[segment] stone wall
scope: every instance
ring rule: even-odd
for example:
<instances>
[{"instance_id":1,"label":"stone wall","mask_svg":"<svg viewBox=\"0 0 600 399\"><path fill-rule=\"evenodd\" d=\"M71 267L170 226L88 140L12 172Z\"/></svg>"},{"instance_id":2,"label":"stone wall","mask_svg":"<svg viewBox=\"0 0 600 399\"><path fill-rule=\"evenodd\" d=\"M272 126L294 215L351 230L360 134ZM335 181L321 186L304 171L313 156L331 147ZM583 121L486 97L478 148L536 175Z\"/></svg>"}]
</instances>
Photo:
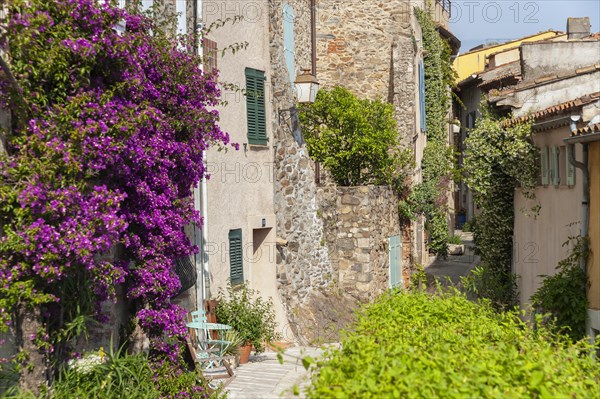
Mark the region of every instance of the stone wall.
<instances>
[{"instance_id":1,"label":"stone wall","mask_svg":"<svg viewBox=\"0 0 600 399\"><path fill-rule=\"evenodd\" d=\"M427 139L420 125L419 112L418 64L422 57L422 34L413 8L426 6L424 0L357 1L353 0L320 0L318 12L318 36L317 45L319 80L323 87L342 85L362 98L383 99L393 104L399 139L403 147L414 153L415 168L411 176L412 184L421 183L421 162ZM423 225L421 221L406 225L402 233L407 244L403 253L408 257L405 262L424 264L427 260L427 250L424 242Z\"/></svg>"},{"instance_id":2,"label":"stone wall","mask_svg":"<svg viewBox=\"0 0 600 399\"><path fill-rule=\"evenodd\" d=\"M398 198L390 187L374 186L363 186L361 187L327 187L319 190L319 201L322 206L321 213L326 226L326 240L337 285L342 291L351 295L361 302L370 301L390 287L389 261L389 238L393 236L403 236L397 209Z\"/></svg>"},{"instance_id":3,"label":"stone wall","mask_svg":"<svg viewBox=\"0 0 600 399\"><path fill-rule=\"evenodd\" d=\"M378 187L342 188L329 183L316 185L314 165L301 139L300 128L287 110L294 104L292 85L285 61L283 33L283 1L271 0L270 7L271 88L273 103L271 118L274 135L274 189L278 239L277 270L279 293L286 308L292 336L302 343L337 339L336 330L348 323L358 303L370 300L389 287L388 237L400 234L403 244L403 280L408 283L414 250L414 234L411 226L400 227L397 211L397 199L389 188ZM399 135L405 148L415 151L415 164L420 164L424 137L418 125L418 92L416 66L421 55L415 40L421 37L412 9L415 5L422 6L423 1L410 2L395 0L387 2L343 1L319 0L317 4L317 77L322 87L344 85L363 98L383 98L394 104ZM296 74L310 65L310 2L306 0L288 0L296 15L294 29Z\"/></svg>"},{"instance_id":4,"label":"stone wall","mask_svg":"<svg viewBox=\"0 0 600 399\"><path fill-rule=\"evenodd\" d=\"M374 1L338 0L319 0L318 5L318 67L320 79L325 86L343 85L361 97L389 99L394 92L394 68L400 65L392 60L402 54L393 55L393 50L399 40L406 40L412 47L411 30L411 21L413 17L413 7L423 7L424 1L415 0L411 1L401 0ZM407 57L415 52L410 48L405 53ZM406 79L406 75L399 78Z\"/></svg>"},{"instance_id":5,"label":"stone wall","mask_svg":"<svg viewBox=\"0 0 600 399\"><path fill-rule=\"evenodd\" d=\"M286 311L291 331L284 334L284 339L295 340L304 343L314 343L323 338L331 317L318 314L333 278L327 247L323 239L323 224L318 215L317 189L313 162L309 157L306 147L292 132L298 128L291 119L294 113L290 109L295 102L284 54L283 33L283 0L270 0L271 91L273 102L271 119L274 139L274 206L277 223L277 272L278 290ZM310 0L287 0L286 3L293 7L296 17L294 26L296 75L301 73L301 69L310 67L311 61L310 26Z\"/></svg>"}]
</instances>

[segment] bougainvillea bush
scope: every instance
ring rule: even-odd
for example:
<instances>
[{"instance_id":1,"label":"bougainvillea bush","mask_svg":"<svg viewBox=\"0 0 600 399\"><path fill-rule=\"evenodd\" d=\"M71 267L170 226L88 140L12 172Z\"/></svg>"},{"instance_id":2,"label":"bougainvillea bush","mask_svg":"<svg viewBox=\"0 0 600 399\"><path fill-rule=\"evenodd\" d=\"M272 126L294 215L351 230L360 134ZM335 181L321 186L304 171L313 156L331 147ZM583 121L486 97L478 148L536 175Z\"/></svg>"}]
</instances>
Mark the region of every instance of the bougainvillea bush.
<instances>
[{"instance_id":1,"label":"bougainvillea bush","mask_svg":"<svg viewBox=\"0 0 600 399\"><path fill-rule=\"evenodd\" d=\"M230 138L217 127L218 113L210 108L217 103L220 94L213 76L201 72L199 58L192 54L192 37L169 38L152 19L114 7L116 2L89 0L12 0L6 4L0 39L3 68L0 72L0 99L3 108L12 110L11 126L6 129L7 151L0 160L0 224L3 230L0 240L0 330L18 323L23 312L39 312L41 329L21 346L31 341L48 356L58 351L56 337L66 337L65 329L82 320L103 320L99 303L114 298L117 287L124 285L136 319L150 338L152 358L158 362L177 360L176 338L185 334L185 310L169 302L181 286L173 270L173 260L196 250L184 232L184 225L201 222L191 200L192 188L203 176L202 152L210 145L227 145Z\"/></svg>"}]
</instances>

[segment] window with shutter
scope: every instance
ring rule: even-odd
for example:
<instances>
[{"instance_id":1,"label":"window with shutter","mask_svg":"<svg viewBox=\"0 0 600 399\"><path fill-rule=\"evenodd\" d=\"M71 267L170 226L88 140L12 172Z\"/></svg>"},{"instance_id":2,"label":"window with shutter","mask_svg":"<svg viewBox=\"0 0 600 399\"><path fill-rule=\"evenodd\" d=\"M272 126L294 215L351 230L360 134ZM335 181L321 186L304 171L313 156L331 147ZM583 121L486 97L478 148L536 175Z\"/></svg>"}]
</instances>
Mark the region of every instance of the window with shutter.
<instances>
[{"instance_id":1,"label":"window with shutter","mask_svg":"<svg viewBox=\"0 0 600 399\"><path fill-rule=\"evenodd\" d=\"M246 68L245 72L246 78L246 94L248 138L249 144L262 145L266 145L268 141L266 131L265 89L265 72L249 68Z\"/></svg>"},{"instance_id":2,"label":"window with shutter","mask_svg":"<svg viewBox=\"0 0 600 399\"><path fill-rule=\"evenodd\" d=\"M576 182L576 177L575 166L570 162L571 154L570 156L572 146L566 146L566 171L565 171L567 183L568 186L574 186Z\"/></svg>"},{"instance_id":3,"label":"window with shutter","mask_svg":"<svg viewBox=\"0 0 600 399\"><path fill-rule=\"evenodd\" d=\"M540 157L541 165L540 169L541 171L541 175L542 185L548 185L549 183L549 174L548 153L548 147L544 147L540 149Z\"/></svg>"},{"instance_id":4,"label":"window with shutter","mask_svg":"<svg viewBox=\"0 0 600 399\"><path fill-rule=\"evenodd\" d=\"M217 42L209 39L203 38L202 42L203 62L204 72L209 73L216 72L217 68Z\"/></svg>"},{"instance_id":5,"label":"window with shutter","mask_svg":"<svg viewBox=\"0 0 600 399\"><path fill-rule=\"evenodd\" d=\"M229 246L230 268L230 280L232 285L242 284L244 282L243 267L243 256L242 233L241 229L229 230Z\"/></svg>"}]
</instances>

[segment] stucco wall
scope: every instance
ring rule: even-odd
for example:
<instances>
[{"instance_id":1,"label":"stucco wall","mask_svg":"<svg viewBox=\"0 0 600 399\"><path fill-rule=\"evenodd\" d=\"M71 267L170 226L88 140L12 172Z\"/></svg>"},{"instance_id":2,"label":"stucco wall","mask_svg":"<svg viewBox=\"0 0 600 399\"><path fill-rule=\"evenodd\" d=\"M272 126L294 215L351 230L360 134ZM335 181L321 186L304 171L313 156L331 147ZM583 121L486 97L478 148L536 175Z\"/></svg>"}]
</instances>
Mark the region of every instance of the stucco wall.
<instances>
[{"instance_id":1,"label":"stucco wall","mask_svg":"<svg viewBox=\"0 0 600 399\"><path fill-rule=\"evenodd\" d=\"M591 254L588 263L588 274L590 283L590 287L588 295L590 309L600 310L600 142L594 142L589 145L589 160L590 182L590 221L589 226L590 248Z\"/></svg>"},{"instance_id":2,"label":"stucco wall","mask_svg":"<svg viewBox=\"0 0 600 399\"><path fill-rule=\"evenodd\" d=\"M207 246L211 297L215 297L219 290L225 287L230 276L229 241L229 230L242 229L244 279L249 282L250 287L260 291L262 297L270 297L274 300L278 323L282 332L286 323L285 313L277 291L276 274L276 223L273 186L274 182L273 164L274 160L273 98L269 32L270 2L266 0L251 2L241 1L205 2L203 9L203 20L206 26L216 21L241 15L243 19L233 24L229 22L223 27L212 30L206 38L217 42L217 67L219 71L219 82L236 85L240 89L245 89L245 68L251 68L264 71L266 76L265 87L266 124L268 141L267 145L249 145L247 136L246 99L240 90L226 88L222 92L222 98L227 104L217 108L220 114L220 127L229 134L232 142L240 144L239 152L231 148L227 151L209 150L207 154L207 166L211 177L207 184L208 197ZM233 54L230 50L222 55L221 50L231 45L248 41L248 47Z\"/></svg>"},{"instance_id":3,"label":"stucco wall","mask_svg":"<svg viewBox=\"0 0 600 399\"><path fill-rule=\"evenodd\" d=\"M457 81L461 81L475 73L483 71L485 67L486 57L491 54L508 49L518 47L521 43L547 39L550 39L559 35L559 32L553 31L546 31L517 40L507 42L503 44L471 51L462 54L455 59L453 65L458 74Z\"/></svg>"},{"instance_id":4,"label":"stucco wall","mask_svg":"<svg viewBox=\"0 0 600 399\"><path fill-rule=\"evenodd\" d=\"M520 47L522 63L523 80L531 80L550 75L558 75L566 73L571 73L577 69L590 66L600 62L600 41L596 40L592 41L573 41L555 42L525 43Z\"/></svg>"},{"instance_id":5,"label":"stucco wall","mask_svg":"<svg viewBox=\"0 0 600 399\"><path fill-rule=\"evenodd\" d=\"M525 200L518 190L515 194L515 211L514 234L513 265L515 273L521 277L518 282L519 300L522 305L526 305L543 280L539 275L554 275L559 261L567 257L571 247L562 245L567 241L569 236L575 236L579 234L581 217L582 179L582 171L576 168L576 185L571 187L565 185L555 186L538 186L535 191L536 202ZM563 139L569 135L569 127L565 127L545 132L535 133L534 140L536 147L540 148L546 146L564 146ZM542 206L537 218L529 217L521 210L531 208L536 203ZM576 146L576 158L581 159L581 146Z\"/></svg>"}]
</instances>

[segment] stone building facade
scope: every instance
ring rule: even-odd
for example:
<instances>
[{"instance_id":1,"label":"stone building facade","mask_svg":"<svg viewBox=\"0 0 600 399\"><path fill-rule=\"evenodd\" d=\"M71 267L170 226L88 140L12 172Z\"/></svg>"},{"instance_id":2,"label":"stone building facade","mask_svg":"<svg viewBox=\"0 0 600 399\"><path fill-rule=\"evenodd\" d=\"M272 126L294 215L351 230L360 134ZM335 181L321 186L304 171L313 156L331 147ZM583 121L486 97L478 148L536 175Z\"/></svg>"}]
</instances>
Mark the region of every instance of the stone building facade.
<instances>
[{"instance_id":1,"label":"stone building facade","mask_svg":"<svg viewBox=\"0 0 600 399\"><path fill-rule=\"evenodd\" d=\"M277 277L279 293L287 314L290 332L301 341L309 342L345 321L358 302L370 300L390 286L389 237L400 237L402 248L402 282L408 284L412 264L425 264L428 258L422 222L401 226L397 212L398 197L387 187L335 187L324 175L318 185L315 181L315 167L301 138L301 130L293 111L294 98L292 78L311 65L310 0L272 0L270 4L271 91L273 102L271 117L274 137L274 205L277 228ZM362 98L385 100L393 104L401 143L414 154L413 184L421 181L421 161L426 140L420 121L419 81L418 70L423 57L421 32L413 7L425 7L425 1L395 1L382 2L318 0L316 4L316 75L321 87L344 86ZM290 41L290 24L293 32Z\"/></svg>"},{"instance_id":2,"label":"stone building facade","mask_svg":"<svg viewBox=\"0 0 600 399\"><path fill-rule=\"evenodd\" d=\"M389 237L401 236L401 227L398 212L398 197L392 188L383 186L340 187L331 186L320 190L318 195L322 218L326 223L325 237L335 278L335 284L345 293L350 295L361 302L371 301L390 287ZM400 280L407 281L408 276L404 275Z\"/></svg>"},{"instance_id":3,"label":"stone building facade","mask_svg":"<svg viewBox=\"0 0 600 399\"><path fill-rule=\"evenodd\" d=\"M422 0L375 2L320 0L319 5L318 30L318 64L319 78L325 87L341 85L363 98L385 100L394 105L399 138L404 148L410 149L414 155L414 169L412 175L412 184L422 182L421 162L427 139L420 118L419 84L418 67L423 58L421 30L414 11L415 7L424 9L426 2ZM413 264L426 264L428 259L422 219L403 228L403 251L406 268Z\"/></svg>"}]
</instances>

